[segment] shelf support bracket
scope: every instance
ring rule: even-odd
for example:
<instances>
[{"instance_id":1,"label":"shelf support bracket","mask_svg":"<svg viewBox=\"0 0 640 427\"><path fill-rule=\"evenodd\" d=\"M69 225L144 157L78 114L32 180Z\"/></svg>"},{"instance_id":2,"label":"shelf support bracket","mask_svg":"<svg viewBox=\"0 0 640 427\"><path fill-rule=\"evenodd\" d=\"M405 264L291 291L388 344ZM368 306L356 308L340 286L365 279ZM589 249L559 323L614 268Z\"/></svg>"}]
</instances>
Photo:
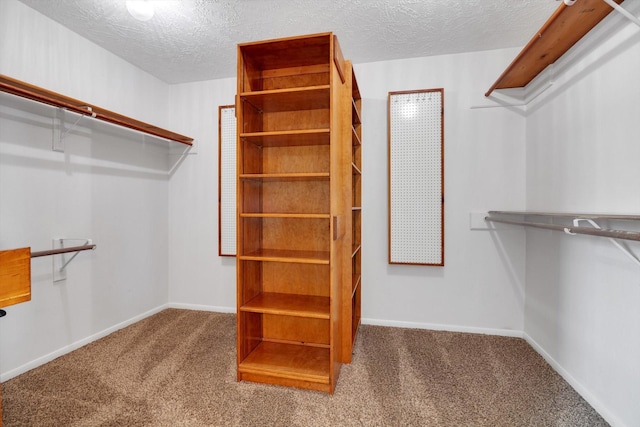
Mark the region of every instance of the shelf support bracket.
<instances>
[{"instance_id":1,"label":"shelf support bracket","mask_svg":"<svg viewBox=\"0 0 640 427\"><path fill-rule=\"evenodd\" d=\"M66 130L64 126L65 120L64 121L65 109L61 107L56 109L53 121L53 134L52 151L65 152L65 147L64 140L69 133L75 129L78 124L85 115L80 115L74 123L68 128ZM96 113L92 111L92 107L86 106L87 111L91 117L96 117Z\"/></svg>"},{"instance_id":2,"label":"shelf support bracket","mask_svg":"<svg viewBox=\"0 0 640 427\"><path fill-rule=\"evenodd\" d=\"M617 3L612 0L602 0L609 5L615 10L623 15L640 27L640 19L634 15Z\"/></svg>"},{"instance_id":3,"label":"shelf support bracket","mask_svg":"<svg viewBox=\"0 0 640 427\"><path fill-rule=\"evenodd\" d=\"M626 247L621 244L613 238L608 238L609 241L631 259L636 264L640 265L640 260ZM585 221L589 223L593 228L598 229L602 229L595 221L591 219L579 218L574 218L573 223L574 227L579 227L580 221ZM569 229L565 228L565 233L573 235L576 234L571 232L570 233Z\"/></svg>"},{"instance_id":4,"label":"shelf support bracket","mask_svg":"<svg viewBox=\"0 0 640 427\"><path fill-rule=\"evenodd\" d=\"M68 260L65 260L65 254L54 255L52 259L53 267L53 281L56 282L66 280L67 277L66 272L66 268L69 263L80 253L75 251ZM82 246L92 245L92 239L67 239L62 238L58 239L53 239L53 249L61 249L65 248L65 242L69 240L83 241Z\"/></svg>"},{"instance_id":5,"label":"shelf support bracket","mask_svg":"<svg viewBox=\"0 0 640 427\"><path fill-rule=\"evenodd\" d=\"M67 135L64 131L64 110L61 108L56 108L53 119L52 151L65 152L64 139L63 135Z\"/></svg>"}]
</instances>

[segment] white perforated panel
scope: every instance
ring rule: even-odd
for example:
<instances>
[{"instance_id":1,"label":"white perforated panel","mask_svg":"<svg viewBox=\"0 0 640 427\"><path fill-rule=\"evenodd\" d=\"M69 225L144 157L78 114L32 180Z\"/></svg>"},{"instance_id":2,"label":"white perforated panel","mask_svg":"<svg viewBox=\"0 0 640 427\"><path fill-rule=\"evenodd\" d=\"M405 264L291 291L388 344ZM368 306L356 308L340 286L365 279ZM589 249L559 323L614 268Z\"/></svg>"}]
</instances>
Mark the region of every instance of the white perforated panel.
<instances>
[{"instance_id":1,"label":"white perforated panel","mask_svg":"<svg viewBox=\"0 0 640 427\"><path fill-rule=\"evenodd\" d=\"M236 126L235 107L231 106L220 107L220 133L219 137L220 151L220 168L219 172L220 188L220 208L219 206L220 224L220 246L219 251L220 255L227 255L232 256L236 255L236 190L237 186L236 179Z\"/></svg>"},{"instance_id":2,"label":"white perforated panel","mask_svg":"<svg viewBox=\"0 0 640 427\"><path fill-rule=\"evenodd\" d=\"M442 90L430 91L420 91L408 93L390 93L389 97L390 137L389 145L390 167L390 244L389 263L443 265L443 221L442 202L443 198L442 165Z\"/></svg>"}]
</instances>

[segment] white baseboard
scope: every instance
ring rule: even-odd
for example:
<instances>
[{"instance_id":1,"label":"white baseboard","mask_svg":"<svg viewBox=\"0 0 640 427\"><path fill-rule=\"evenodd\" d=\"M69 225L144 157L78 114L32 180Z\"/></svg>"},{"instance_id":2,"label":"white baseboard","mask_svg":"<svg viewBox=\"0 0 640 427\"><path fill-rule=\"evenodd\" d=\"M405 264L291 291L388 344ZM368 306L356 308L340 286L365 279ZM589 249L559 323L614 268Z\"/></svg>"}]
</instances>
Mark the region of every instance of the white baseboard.
<instances>
[{"instance_id":1,"label":"white baseboard","mask_svg":"<svg viewBox=\"0 0 640 427\"><path fill-rule=\"evenodd\" d=\"M526 332L523 333L523 337L528 344L538 353L542 356L549 365L568 383L613 427L626 427L626 425L617 417L609 411L607 407L598 399L584 386L567 371L532 338Z\"/></svg>"},{"instance_id":2,"label":"white baseboard","mask_svg":"<svg viewBox=\"0 0 640 427\"><path fill-rule=\"evenodd\" d=\"M102 338L118 330L131 325L141 320L157 313L167 308L167 305L165 304L133 317L127 320L105 329L97 333L77 341L27 363L0 375L0 382L4 382L19 375L51 361L61 356L71 352L90 343Z\"/></svg>"},{"instance_id":3,"label":"white baseboard","mask_svg":"<svg viewBox=\"0 0 640 427\"><path fill-rule=\"evenodd\" d=\"M187 310L204 311L224 313L231 313L236 314L236 307L229 307L213 306L192 304L180 303L170 303L165 307L170 308L183 309Z\"/></svg>"},{"instance_id":4,"label":"white baseboard","mask_svg":"<svg viewBox=\"0 0 640 427\"><path fill-rule=\"evenodd\" d=\"M482 328L453 325L426 323L411 322L387 320L364 318L360 319L362 324L378 326L385 326L403 328L432 330L454 332L470 333L501 336L523 338L523 331L506 329Z\"/></svg>"}]
</instances>

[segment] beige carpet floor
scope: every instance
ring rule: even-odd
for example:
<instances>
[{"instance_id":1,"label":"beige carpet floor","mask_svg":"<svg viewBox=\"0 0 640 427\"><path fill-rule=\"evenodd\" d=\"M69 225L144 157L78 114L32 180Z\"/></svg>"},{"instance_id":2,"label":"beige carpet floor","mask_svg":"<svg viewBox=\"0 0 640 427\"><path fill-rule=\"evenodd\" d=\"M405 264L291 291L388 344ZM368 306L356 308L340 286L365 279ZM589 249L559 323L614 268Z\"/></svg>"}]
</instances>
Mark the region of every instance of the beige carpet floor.
<instances>
[{"instance_id":1,"label":"beige carpet floor","mask_svg":"<svg viewBox=\"0 0 640 427\"><path fill-rule=\"evenodd\" d=\"M4 426L379 426L602 426L606 423L523 339L362 325L357 340L352 364L343 365L335 395L235 381L235 315L168 309L2 384Z\"/></svg>"}]
</instances>

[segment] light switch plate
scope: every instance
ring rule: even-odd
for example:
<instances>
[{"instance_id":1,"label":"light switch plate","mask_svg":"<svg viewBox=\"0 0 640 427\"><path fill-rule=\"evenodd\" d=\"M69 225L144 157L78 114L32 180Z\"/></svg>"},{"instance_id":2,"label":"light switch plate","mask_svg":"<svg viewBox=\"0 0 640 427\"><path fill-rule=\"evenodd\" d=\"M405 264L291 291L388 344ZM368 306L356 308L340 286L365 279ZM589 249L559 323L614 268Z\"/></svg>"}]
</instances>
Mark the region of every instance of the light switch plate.
<instances>
[{"instance_id":1,"label":"light switch plate","mask_svg":"<svg viewBox=\"0 0 640 427\"><path fill-rule=\"evenodd\" d=\"M486 230L493 229L488 222L484 218L489 214L486 212L470 212L470 230Z\"/></svg>"}]
</instances>

